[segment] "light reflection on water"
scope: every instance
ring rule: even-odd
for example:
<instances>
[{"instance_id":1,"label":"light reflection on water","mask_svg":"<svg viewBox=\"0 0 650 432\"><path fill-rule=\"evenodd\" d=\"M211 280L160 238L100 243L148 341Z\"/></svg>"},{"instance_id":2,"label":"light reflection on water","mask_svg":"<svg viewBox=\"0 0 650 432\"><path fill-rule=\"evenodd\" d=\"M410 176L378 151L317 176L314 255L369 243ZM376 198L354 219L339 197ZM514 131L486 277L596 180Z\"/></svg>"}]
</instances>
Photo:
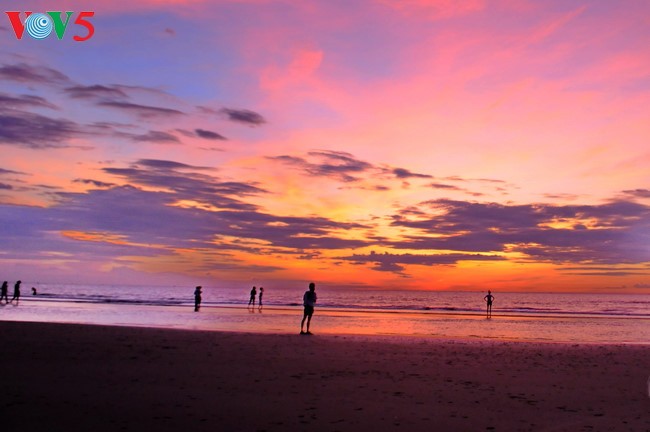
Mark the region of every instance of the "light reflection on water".
<instances>
[{"instance_id":1,"label":"light reflection on water","mask_svg":"<svg viewBox=\"0 0 650 432\"><path fill-rule=\"evenodd\" d=\"M319 334L403 335L443 338L464 338L529 341L549 341L583 343L650 343L650 318L628 318L576 316L562 317L515 316L494 314L490 320L479 314L466 314L392 311L388 312L366 311L346 311L317 307L312 323L312 332ZM225 307L204 306L198 314L189 306L162 306L73 302L60 301L54 302L27 298L17 306L10 304L0 306L0 320L49 322L156 327L199 330L274 333L298 333L302 316L302 307L282 307L266 306L262 309L241 306Z\"/></svg>"}]
</instances>

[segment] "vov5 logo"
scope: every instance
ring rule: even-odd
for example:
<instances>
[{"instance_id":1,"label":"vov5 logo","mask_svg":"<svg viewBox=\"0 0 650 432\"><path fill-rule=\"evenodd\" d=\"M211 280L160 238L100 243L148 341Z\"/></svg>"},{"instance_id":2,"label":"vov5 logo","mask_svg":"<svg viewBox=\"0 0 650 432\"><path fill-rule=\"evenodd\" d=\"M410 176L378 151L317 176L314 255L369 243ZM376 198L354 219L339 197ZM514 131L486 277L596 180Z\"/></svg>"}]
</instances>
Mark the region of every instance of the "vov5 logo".
<instances>
[{"instance_id":1,"label":"vov5 logo","mask_svg":"<svg viewBox=\"0 0 650 432\"><path fill-rule=\"evenodd\" d=\"M7 11L6 13L13 28L17 39L21 40L25 32L34 39L46 39L54 30L59 40L62 40L70 24L71 17L75 12L49 11L45 13L39 13L25 12L26 18L23 23L20 18L20 12L16 11ZM90 11L78 12L78 14L72 25L80 26L86 29L75 35L73 39L80 42L90 39L94 34L95 30L93 24L87 19L94 16L94 12Z\"/></svg>"}]
</instances>

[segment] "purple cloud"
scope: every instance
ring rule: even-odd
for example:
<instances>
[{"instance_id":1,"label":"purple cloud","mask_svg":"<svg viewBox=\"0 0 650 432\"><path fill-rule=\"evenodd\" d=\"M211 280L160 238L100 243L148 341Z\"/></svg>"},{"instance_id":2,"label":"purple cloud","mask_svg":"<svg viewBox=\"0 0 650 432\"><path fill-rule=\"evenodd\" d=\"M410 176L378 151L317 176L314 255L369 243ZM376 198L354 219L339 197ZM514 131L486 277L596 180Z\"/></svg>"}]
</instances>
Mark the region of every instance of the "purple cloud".
<instances>
[{"instance_id":1,"label":"purple cloud","mask_svg":"<svg viewBox=\"0 0 650 432\"><path fill-rule=\"evenodd\" d=\"M406 169L402 168L394 168L393 167L392 172L396 177L400 179L417 178L432 178L433 176L425 174L422 174L414 173Z\"/></svg>"},{"instance_id":2,"label":"purple cloud","mask_svg":"<svg viewBox=\"0 0 650 432\"><path fill-rule=\"evenodd\" d=\"M628 196L637 198L641 198L645 199L646 198L650 198L650 190L648 189L637 189L633 190L627 190L623 191L624 194Z\"/></svg>"},{"instance_id":3,"label":"purple cloud","mask_svg":"<svg viewBox=\"0 0 650 432\"><path fill-rule=\"evenodd\" d=\"M82 134L81 128L76 123L63 119L55 119L37 114L19 111L0 111L0 144L9 145L34 149L46 149L58 147L67 147L67 141Z\"/></svg>"},{"instance_id":4,"label":"purple cloud","mask_svg":"<svg viewBox=\"0 0 650 432\"><path fill-rule=\"evenodd\" d=\"M0 105L3 109L8 108L20 109L29 108L39 108L58 109L58 107L40 96L27 95L11 96L6 94L0 93Z\"/></svg>"},{"instance_id":5,"label":"purple cloud","mask_svg":"<svg viewBox=\"0 0 650 432\"><path fill-rule=\"evenodd\" d=\"M153 106L144 105L126 102L112 101L103 101L96 104L99 106L107 107L116 109L130 114L134 114L143 119L149 119L159 117L172 117L184 115L183 112L175 109Z\"/></svg>"},{"instance_id":6,"label":"purple cloud","mask_svg":"<svg viewBox=\"0 0 650 432\"><path fill-rule=\"evenodd\" d=\"M40 66L34 66L23 63L0 66L0 79L30 84L63 84L67 83L71 80L64 74L51 68Z\"/></svg>"},{"instance_id":7,"label":"purple cloud","mask_svg":"<svg viewBox=\"0 0 650 432\"><path fill-rule=\"evenodd\" d=\"M240 110L227 108L223 108L220 112L226 115L229 120L240 123L246 124L252 126L258 126L267 123L263 116L255 112L248 110Z\"/></svg>"},{"instance_id":8,"label":"purple cloud","mask_svg":"<svg viewBox=\"0 0 650 432\"><path fill-rule=\"evenodd\" d=\"M302 158L293 156L286 155L273 157L268 157L268 159L278 161L295 167L310 176L319 177L330 177L345 182L355 182L360 179L351 174L360 174L373 168L372 164L356 159L350 154L345 152L327 151L312 151L307 155L317 160L314 162L310 162Z\"/></svg>"},{"instance_id":9,"label":"purple cloud","mask_svg":"<svg viewBox=\"0 0 650 432\"><path fill-rule=\"evenodd\" d=\"M146 142L171 143L180 143L180 140L174 135L167 132L159 131L149 131L148 133L140 135L135 135L131 138L135 141Z\"/></svg>"},{"instance_id":10,"label":"purple cloud","mask_svg":"<svg viewBox=\"0 0 650 432\"><path fill-rule=\"evenodd\" d=\"M202 129L195 129L195 131L196 135L202 138L210 140L225 140L227 139L223 136L215 132Z\"/></svg>"},{"instance_id":11,"label":"purple cloud","mask_svg":"<svg viewBox=\"0 0 650 432\"><path fill-rule=\"evenodd\" d=\"M568 262L617 263L650 261L650 253L646 245L650 242L650 207L633 202L617 201L600 205L566 206L557 206L545 204L507 205L492 203L477 203L448 200L436 200L423 203L418 212L408 209L393 216L392 226L415 228L421 233L408 236L403 240L389 243L393 248L447 250L478 252L497 252L506 251L523 253L530 261L563 263ZM580 220L588 221L592 225L588 228Z\"/></svg>"},{"instance_id":12,"label":"purple cloud","mask_svg":"<svg viewBox=\"0 0 650 432\"><path fill-rule=\"evenodd\" d=\"M89 99L98 98L96 99L107 98L111 99L118 98L128 98L128 96L122 89L116 86L92 85L88 86L77 85L65 88L64 92L72 98L85 99Z\"/></svg>"}]
</instances>

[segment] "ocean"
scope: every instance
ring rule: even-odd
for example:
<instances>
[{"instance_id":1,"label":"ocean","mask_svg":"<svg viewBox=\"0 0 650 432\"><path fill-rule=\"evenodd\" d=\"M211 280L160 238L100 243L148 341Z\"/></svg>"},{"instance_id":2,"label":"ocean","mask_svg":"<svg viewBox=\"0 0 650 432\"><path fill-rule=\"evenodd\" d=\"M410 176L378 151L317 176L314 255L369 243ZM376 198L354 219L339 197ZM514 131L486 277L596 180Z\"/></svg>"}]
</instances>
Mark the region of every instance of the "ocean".
<instances>
[{"instance_id":1,"label":"ocean","mask_svg":"<svg viewBox=\"0 0 650 432\"><path fill-rule=\"evenodd\" d=\"M322 334L357 334L554 342L650 344L650 294L605 294L492 292L495 297L491 319L485 316L484 292L389 291L347 290L317 286L318 300L311 331ZM103 286L23 283L20 304L0 305L0 320L141 326L200 330L287 333L297 333L302 315L302 296L304 289L265 287L263 306L248 307L249 289L236 289L204 286L201 312L193 312L193 287L129 286ZM31 295L31 286L36 286L38 295Z\"/></svg>"}]
</instances>

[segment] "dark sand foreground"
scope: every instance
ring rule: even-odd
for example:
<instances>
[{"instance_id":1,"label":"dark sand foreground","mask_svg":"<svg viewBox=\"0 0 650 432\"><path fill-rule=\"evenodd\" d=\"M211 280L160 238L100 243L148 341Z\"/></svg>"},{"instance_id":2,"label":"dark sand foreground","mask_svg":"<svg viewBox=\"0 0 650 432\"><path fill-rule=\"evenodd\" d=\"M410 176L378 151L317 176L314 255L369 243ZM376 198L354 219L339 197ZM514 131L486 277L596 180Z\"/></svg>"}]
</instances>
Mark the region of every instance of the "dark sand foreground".
<instances>
[{"instance_id":1,"label":"dark sand foreground","mask_svg":"<svg viewBox=\"0 0 650 432\"><path fill-rule=\"evenodd\" d=\"M1 355L0 396L1 431L335 431L526 431L650 431L650 401L647 381L650 374L650 346L603 346L465 341L441 341L436 339L351 336L312 336L224 333L134 328L0 322Z\"/></svg>"}]
</instances>

